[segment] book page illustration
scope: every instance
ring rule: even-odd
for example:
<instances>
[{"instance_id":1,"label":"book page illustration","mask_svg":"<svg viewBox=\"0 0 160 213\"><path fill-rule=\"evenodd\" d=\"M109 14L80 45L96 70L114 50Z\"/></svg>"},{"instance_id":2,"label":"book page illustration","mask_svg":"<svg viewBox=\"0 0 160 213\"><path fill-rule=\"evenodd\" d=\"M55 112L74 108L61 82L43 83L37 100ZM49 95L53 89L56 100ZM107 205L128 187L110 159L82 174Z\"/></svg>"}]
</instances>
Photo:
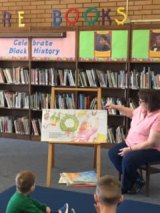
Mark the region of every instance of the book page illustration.
<instances>
[{"instance_id":1,"label":"book page illustration","mask_svg":"<svg viewBox=\"0 0 160 213\"><path fill-rule=\"evenodd\" d=\"M43 110L42 121L42 132L41 141L58 142L82 143L90 143L99 142L103 143L107 141L107 112L104 110L66 110L50 109L45 109Z\"/></svg>"}]
</instances>

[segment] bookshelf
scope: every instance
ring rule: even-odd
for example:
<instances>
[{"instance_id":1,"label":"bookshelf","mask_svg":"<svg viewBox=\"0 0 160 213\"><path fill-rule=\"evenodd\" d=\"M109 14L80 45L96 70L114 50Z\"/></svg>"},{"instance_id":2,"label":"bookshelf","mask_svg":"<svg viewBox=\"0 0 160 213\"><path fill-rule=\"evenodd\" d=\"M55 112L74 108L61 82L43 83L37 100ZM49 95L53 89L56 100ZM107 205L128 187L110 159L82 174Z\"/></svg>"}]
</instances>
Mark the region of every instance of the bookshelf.
<instances>
[{"instance_id":1,"label":"bookshelf","mask_svg":"<svg viewBox=\"0 0 160 213\"><path fill-rule=\"evenodd\" d=\"M12 32L6 31L0 34L0 46L5 47L0 49L0 95L1 99L0 104L0 115L1 119L0 136L3 137L17 138L36 141L40 141L42 108L50 108L51 88L54 87L55 93L56 107L67 108L66 101L59 106L57 100L66 96L68 92L76 97L75 108L90 108L89 104L91 100L96 92L93 90L99 89L98 104L98 108L102 108L106 100L130 106L135 106L138 104L137 99L137 93L140 88L160 89L159 67L160 59L159 50L156 54L151 48L155 36L159 31L159 25L135 25L129 24L122 27L119 26L103 28L98 26L94 27L63 27L58 29L48 28L31 28L29 32L16 29ZM126 134L129 127L129 120L116 112L109 113L108 124L115 136L117 127L121 127ZM111 47L109 51L101 51L98 46L98 43L101 33L108 37Z\"/></svg>"},{"instance_id":2,"label":"bookshelf","mask_svg":"<svg viewBox=\"0 0 160 213\"><path fill-rule=\"evenodd\" d=\"M78 81L80 88L81 86L90 87L101 87L101 97L102 95L101 108L103 109L106 102L108 101L117 104L122 104L126 105L127 101L128 87L127 83L129 62L129 39L130 33L129 28L130 27L126 26L122 28L108 28L104 30L101 28L94 29L90 27L87 31L85 27L80 27L79 38L79 52L78 63L79 73L78 72L79 81ZM127 132L126 122L126 118L123 116L118 114L118 112L108 112L108 125L109 129L108 136L108 143L111 144L116 142L118 133L120 128L123 133ZM99 44L101 36L105 36L108 40L112 48L108 51L101 51L100 47L96 48ZM89 80L89 72L93 73L94 79L93 81ZM86 76L86 83L83 84L83 76ZM108 144L106 146L108 149Z\"/></svg>"}]
</instances>

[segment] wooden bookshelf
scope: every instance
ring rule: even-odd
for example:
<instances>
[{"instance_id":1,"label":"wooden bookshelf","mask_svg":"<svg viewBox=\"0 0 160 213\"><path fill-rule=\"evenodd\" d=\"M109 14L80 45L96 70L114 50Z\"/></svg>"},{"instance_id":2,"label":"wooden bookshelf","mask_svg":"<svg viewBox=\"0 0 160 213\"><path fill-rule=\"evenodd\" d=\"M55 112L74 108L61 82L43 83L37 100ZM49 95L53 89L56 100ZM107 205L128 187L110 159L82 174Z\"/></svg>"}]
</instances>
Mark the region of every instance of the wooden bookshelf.
<instances>
[{"instance_id":1,"label":"wooden bookshelf","mask_svg":"<svg viewBox=\"0 0 160 213\"><path fill-rule=\"evenodd\" d=\"M129 24L125 26L105 27L96 26L92 27L61 27L57 29L49 28L31 28L30 31L16 30L10 33L10 28L3 33L0 33L0 41L3 48L0 52L0 69L10 69L11 77L13 79L13 69L18 67L23 68L27 68L29 73L29 83L25 83L24 80L17 82L8 82L4 74L0 74L0 91L2 91L2 97L5 92L19 93L23 92L29 95L29 108L24 108L8 107L4 96L4 106L0 106L1 108L0 117L11 117L14 127L14 120L20 117L26 116L29 122L29 134L17 134L15 133L15 126L10 134L1 127L1 137L5 137L16 138L20 135L20 138L36 141L40 141L40 131L37 136L36 129L34 130L32 124L33 118L37 123L41 119L43 107L51 107L50 98L51 88L54 87L55 94L60 94L70 92L74 93L76 97L80 92L84 94L95 94L98 87L97 103L100 110L102 107L101 99L105 100L109 97L115 99L120 98L123 104L129 106L130 98L137 103L137 93L141 85L134 89L134 79L131 88L130 78L131 72L135 70L135 76L140 76L144 66L146 70L145 75L148 69L154 72L149 89L160 89L160 85L154 85L155 80L154 77L159 74L159 68L160 58L158 54L157 59L150 50L151 44L159 27L158 25L135 25ZM60 32L63 35L71 37L69 51L73 53L69 56L67 54L62 57L42 57L35 53L42 50L44 46L40 47L38 42L52 42L58 40L53 36ZM110 41L112 45L110 56L98 58L95 51L96 45L95 33L104 34L112 37ZM129 127L129 120L118 114L114 115L109 115L108 126L115 129L118 126L122 126L126 134ZM6 51L11 49L15 53L17 46L19 41L19 48L24 54L13 54L7 55ZM124 75L122 85L122 78L119 84L117 79L120 75ZM76 101L76 107L78 107L78 98ZM53 47L55 54L57 48ZM68 39L65 36L63 40ZM105 85L103 80L105 77ZM65 47L65 44L60 45ZM24 74L21 74L24 79ZM5 78L4 83L2 78ZM37 128L40 129L40 124ZM35 78L33 82L33 75ZM52 77L54 80L50 81ZM47 105L45 99L48 101Z\"/></svg>"}]
</instances>

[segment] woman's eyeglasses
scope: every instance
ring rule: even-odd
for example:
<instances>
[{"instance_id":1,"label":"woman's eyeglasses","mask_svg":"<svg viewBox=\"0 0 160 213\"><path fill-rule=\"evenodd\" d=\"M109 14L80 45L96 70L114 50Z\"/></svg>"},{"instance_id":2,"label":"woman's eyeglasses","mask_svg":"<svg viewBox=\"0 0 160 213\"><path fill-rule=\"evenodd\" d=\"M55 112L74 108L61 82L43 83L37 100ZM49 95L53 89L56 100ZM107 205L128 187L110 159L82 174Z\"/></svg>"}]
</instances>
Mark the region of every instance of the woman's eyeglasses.
<instances>
[{"instance_id":1,"label":"woman's eyeglasses","mask_svg":"<svg viewBox=\"0 0 160 213\"><path fill-rule=\"evenodd\" d=\"M141 99L139 99L139 103L145 103L145 101Z\"/></svg>"}]
</instances>

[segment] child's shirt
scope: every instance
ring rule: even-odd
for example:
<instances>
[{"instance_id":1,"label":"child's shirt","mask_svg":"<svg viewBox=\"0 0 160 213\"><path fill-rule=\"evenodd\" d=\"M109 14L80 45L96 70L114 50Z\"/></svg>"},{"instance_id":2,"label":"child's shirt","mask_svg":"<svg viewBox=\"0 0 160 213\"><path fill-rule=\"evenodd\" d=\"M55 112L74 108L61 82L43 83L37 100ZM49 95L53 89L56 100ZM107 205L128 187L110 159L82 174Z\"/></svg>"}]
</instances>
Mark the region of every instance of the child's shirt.
<instances>
[{"instance_id":1,"label":"child's shirt","mask_svg":"<svg viewBox=\"0 0 160 213\"><path fill-rule=\"evenodd\" d=\"M6 209L6 213L45 213L46 211L46 205L42 204L36 200L32 199L29 195L26 196L19 192L15 192L12 197L11 197L9 201Z\"/></svg>"}]
</instances>

